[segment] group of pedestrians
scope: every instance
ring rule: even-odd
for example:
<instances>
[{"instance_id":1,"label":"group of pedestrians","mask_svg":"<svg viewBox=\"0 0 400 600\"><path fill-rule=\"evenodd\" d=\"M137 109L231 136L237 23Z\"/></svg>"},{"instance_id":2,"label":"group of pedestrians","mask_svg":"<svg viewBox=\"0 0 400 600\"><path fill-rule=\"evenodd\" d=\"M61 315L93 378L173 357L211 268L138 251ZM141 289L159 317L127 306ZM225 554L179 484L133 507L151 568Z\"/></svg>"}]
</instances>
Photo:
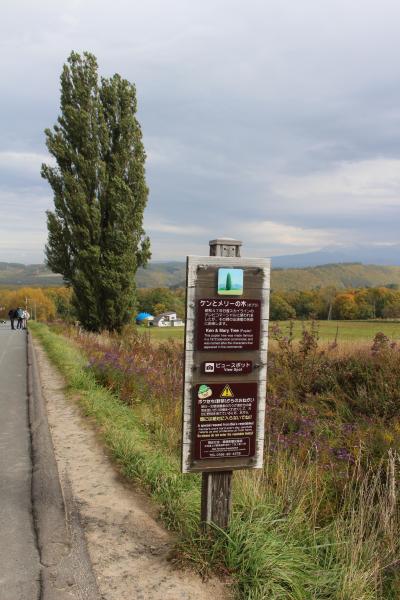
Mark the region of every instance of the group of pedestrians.
<instances>
[{"instance_id":1,"label":"group of pedestrians","mask_svg":"<svg viewBox=\"0 0 400 600\"><path fill-rule=\"evenodd\" d=\"M27 329L27 321L29 320L30 316L29 312L21 307L16 308L18 309L10 309L8 313L11 325L11 329ZM15 321L17 322L15 328Z\"/></svg>"}]
</instances>

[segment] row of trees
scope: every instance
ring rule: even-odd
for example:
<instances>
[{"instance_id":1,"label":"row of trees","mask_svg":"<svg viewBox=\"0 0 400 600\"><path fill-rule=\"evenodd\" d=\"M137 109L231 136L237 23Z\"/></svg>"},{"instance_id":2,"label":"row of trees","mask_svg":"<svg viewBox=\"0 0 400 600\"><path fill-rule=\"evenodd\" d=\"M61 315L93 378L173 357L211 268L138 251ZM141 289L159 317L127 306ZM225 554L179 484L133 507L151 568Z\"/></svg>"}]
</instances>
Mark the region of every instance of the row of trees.
<instances>
[{"instance_id":1,"label":"row of trees","mask_svg":"<svg viewBox=\"0 0 400 600\"><path fill-rule=\"evenodd\" d=\"M153 315L157 315L163 312L170 311L175 311L180 318L184 318L185 314L185 290L181 288L177 289L161 288L147 288L137 290L137 305L140 311L148 312Z\"/></svg>"},{"instance_id":2,"label":"row of trees","mask_svg":"<svg viewBox=\"0 0 400 600\"><path fill-rule=\"evenodd\" d=\"M8 313L10 309L14 309L18 307L27 308L32 318L36 318L39 320L50 321L58 317L67 320L73 317L73 311L71 303L71 298L72 292L70 288L63 287L53 288L42 288L25 287L14 290L4 289L0 288L0 318L4 319L8 318Z\"/></svg>"},{"instance_id":3,"label":"row of trees","mask_svg":"<svg viewBox=\"0 0 400 600\"><path fill-rule=\"evenodd\" d=\"M383 287L340 290L333 287L324 288L306 291L292 291L272 292L271 296L270 313L271 320L286 320L292 318L306 319L315 318L323 320L332 319L344 320L353 319L381 319L400 318L400 290L392 288ZM185 309L185 297L183 289L154 288L138 290L137 306L141 310L155 314L170 310L176 311L180 317L184 317Z\"/></svg>"},{"instance_id":4,"label":"row of trees","mask_svg":"<svg viewBox=\"0 0 400 600\"><path fill-rule=\"evenodd\" d=\"M350 319L400 319L400 290L380 287L376 288L364 288L353 290L339 291L334 288L328 288L306 291L271 292L270 320L305 319L316 318L321 320L330 319L345 320ZM74 294L71 288L64 287L50 288L40 288L24 287L16 290L0 289L0 318L7 318L8 309L27 306L33 317L35 312L39 320L51 320L58 318L68 321L80 320L72 299ZM185 312L185 289L147 288L137 290L137 299L135 305L128 313L128 321L132 321L140 310L156 315L169 310L175 311L183 319Z\"/></svg>"},{"instance_id":5,"label":"row of trees","mask_svg":"<svg viewBox=\"0 0 400 600\"><path fill-rule=\"evenodd\" d=\"M334 286L320 289L305 291L276 291L271 294L270 316L271 320L283 320L294 318L309 319L309 318L346 320L355 319L400 318L400 290L383 287L354 289L348 290L337 290Z\"/></svg>"},{"instance_id":6,"label":"row of trees","mask_svg":"<svg viewBox=\"0 0 400 600\"><path fill-rule=\"evenodd\" d=\"M49 321L56 319L72 322L80 319L73 301L73 290L69 287L40 288L25 287L13 290L0 288L0 318L7 318L8 311L19 306L28 308L32 318L36 316L38 320ZM175 311L179 317L184 318L185 310L185 290L181 288L174 290L167 288L147 288L137 290L137 299L135 305L128 313L128 321L133 321L138 311L145 311L155 315L170 310Z\"/></svg>"}]
</instances>

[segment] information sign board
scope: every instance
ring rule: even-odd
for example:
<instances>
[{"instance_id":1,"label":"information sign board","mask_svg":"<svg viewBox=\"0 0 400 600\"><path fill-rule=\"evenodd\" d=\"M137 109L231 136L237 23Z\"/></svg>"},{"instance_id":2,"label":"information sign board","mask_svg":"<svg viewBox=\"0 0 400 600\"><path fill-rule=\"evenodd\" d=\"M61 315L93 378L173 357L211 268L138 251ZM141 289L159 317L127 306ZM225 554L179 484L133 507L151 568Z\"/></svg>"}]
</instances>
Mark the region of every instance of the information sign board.
<instances>
[{"instance_id":1,"label":"information sign board","mask_svg":"<svg viewBox=\"0 0 400 600\"><path fill-rule=\"evenodd\" d=\"M182 472L208 472L262 467L263 455L267 361L268 319L270 277L270 259L212 256L208 257L187 257L187 284L185 344L185 363Z\"/></svg>"}]
</instances>

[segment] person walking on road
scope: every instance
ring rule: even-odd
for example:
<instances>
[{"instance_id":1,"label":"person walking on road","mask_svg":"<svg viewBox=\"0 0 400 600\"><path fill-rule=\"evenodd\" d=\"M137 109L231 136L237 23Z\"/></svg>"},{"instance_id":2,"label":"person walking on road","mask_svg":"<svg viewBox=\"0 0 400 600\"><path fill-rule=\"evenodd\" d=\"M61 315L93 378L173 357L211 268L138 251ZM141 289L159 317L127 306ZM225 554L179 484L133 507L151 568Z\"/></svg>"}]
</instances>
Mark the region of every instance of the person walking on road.
<instances>
[{"instance_id":1,"label":"person walking on road","mask_svg":"<svg viewBox=\"0 0 400 600\"><path fill-rule=\"evenodd\" d=\"M8 316L10 320L11 325L11 329L14 330L15 328L15 324L14 324L16 316L15 317L16 310L12 308L11 308L8 313Z\"/></svg>"},{"instance_id":2,"label":"person walking on road","mask_svg":"<svg viewBox=\"0 0 400 600\"><path fill-rule=\"evenodd\" d=\"M28 321L30 317L30 313L26 310L24 310L23 313L23 329L27 329L27 321Z\"/></svg>"},{"instance_id":3,"label":"person walking on road","mask_svg":"<svg viewBox=\"0 0 400 600\"><path fill-rule=\"evenodd\" d=\"M21 329L22 331L23 325L23 318L24 310L20 307L19 306L16 310L15 315L17 319L17 329Z\"/></svg>"}]
</instances>

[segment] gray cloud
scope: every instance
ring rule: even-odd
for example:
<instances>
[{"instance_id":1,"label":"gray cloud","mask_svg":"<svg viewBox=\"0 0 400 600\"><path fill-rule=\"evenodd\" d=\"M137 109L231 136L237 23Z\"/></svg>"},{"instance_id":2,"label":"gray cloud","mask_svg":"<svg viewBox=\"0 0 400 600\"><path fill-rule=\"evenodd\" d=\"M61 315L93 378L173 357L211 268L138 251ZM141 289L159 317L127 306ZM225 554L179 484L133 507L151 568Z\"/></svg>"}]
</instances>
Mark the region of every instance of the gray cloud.
<instances>
[{"instance_id":1,"label":"gray cloud","mask_svg":"<svg viewBox=\"0 0 400 600\"><path fill-rule=\"evenodd\" d=\"M247 247L263 255L302 251L337 243L396 241L400 201L400 73L398 66L400 5L394 0L325 0L303 0L300 4L289 0L252 0L245 4L238 0L205 0L201 3L189 3L184 0L115 1L111 4L97 0L23 0L3 6L0 27L0 65L2 72L0 127L0 215L9 214L10 198L23 208L25 223L14 217L0 223L0 260L9 247L40 254L45 238L45 209L51 205L51 194L38 173L45 151L43 129L53 124L58 114L60 69L71 49L92 51L97 55L101 74L120 73L137 84L140 118L148 157L147 174L151 194L145 218L156 258L182 258L186 253L207 252L207 238L222 234L242 237Z\"/></svg>"}]
</instances>

